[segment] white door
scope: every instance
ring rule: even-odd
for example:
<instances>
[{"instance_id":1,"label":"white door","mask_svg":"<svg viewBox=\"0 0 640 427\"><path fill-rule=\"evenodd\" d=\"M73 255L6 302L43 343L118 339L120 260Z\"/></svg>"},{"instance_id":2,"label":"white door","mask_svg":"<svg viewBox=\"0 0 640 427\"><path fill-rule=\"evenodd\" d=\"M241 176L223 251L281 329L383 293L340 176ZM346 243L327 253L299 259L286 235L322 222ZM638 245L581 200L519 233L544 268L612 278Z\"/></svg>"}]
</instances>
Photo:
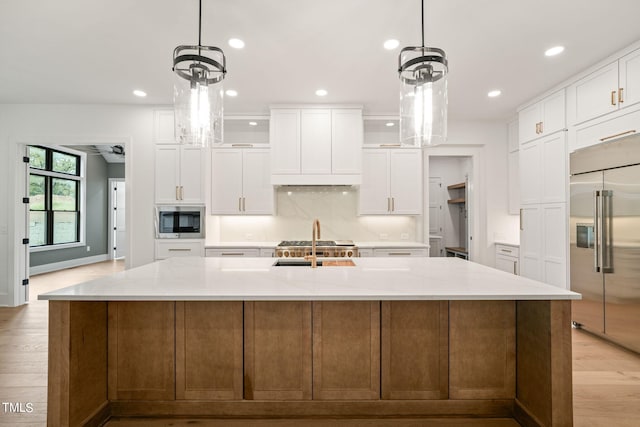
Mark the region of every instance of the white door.
<instances>
[{"instance_id":1,"label":"white door","mask_svg":"<svg viewBox=\"0 0 640 427\"><path fill-rule=\"evenodd\" d=\"M542 241L543 235L541 227L542 225L540 205L531 205L529 206L523 206L521 215L520 248L520 268L521 276L540 281L543 281L541 264L542 252Z\"/></svg>"},{"instance_id":2,"label":"white door","mask_svg":"<svg viewBox=\"0 0 640 427\"><path fill-rule=\"evenodd\" d=\"M567 228L566 203L542 204L542 225L543 255L543 279L545 283L562 288L567 287L567 271L566 267L567 259Z\"/></svg>"},{"instance_id":3,"label":"white door","mask_svg":"<svg viewBox=\"0 0 640 427\"><path fill-rule=\"evenodd\" d=\"M243 170L241 149L218 149L212 151L211 214L240 214L242 211L242 180Z\"/></svg>"},{"instance_id":4,"label":"white door","mask_svg":"<svg viewBox=\"0 0 640 427\"><path fill-rule=\"evenodd\" d=\"M618 62L616 61L594 72L573 85L569 90L575 90L575 105L571 105L570 108L575 108L575 124L580 123L618 109L617 103L618 77Z\"/></svg>"},{"instance_id":5,"label":"white door","mask_svg":"<svg viewBox=\"0 0 640 427\"><path fill-rule=\"evenodd\" d=\"M180 145L157 145L155 153L155 199L156 203L177 203L179 198L180 149Z\"/></svg>"},{"instance_id":6,"label":"white door","mask_svg":"<svg viewBox=\"0 0 640 427\"><path fill-rule=\"evenodd\" d=\"M127 241L127 232L125 224L125 184L124 180L113 181L112 182L111 196L113 207L112 213L113 215L113 244L114 258L118 259L126 257L128 252Z\"/></svg>"},{"instance_id":7,"label":"white door","mask_svg":"<svg viewBox=\"0 0 640 427\"><path fill-rule=\"evenodd\" d=\"M623 92L621 96L622 103L620 108L627 107L636 103L640 102L640 49L627 55L619 60L619 85Z\"/></svg>"},{"instance_id":8,"label":"white door","mask_svg":"<svg viewBox=\"0 0 640 427\"><path fill-rule=\"evenodd\" d=\"M310 109L308 110L302 110L300 122L301 135L300 139L301 153L301 173L306 174L331 174L331 110L326 109Z\"/></svg>"},{"instance_id":9,"label":"white door","mask_svg":"<svg viewBox=\"0 0 640 427\"><path fill-rule=\"evenodd\" d=\"M565 104L565 93L564 89L554 94L549 96L542 101L541 102L541 123L540 134L547 135L553 133L565 128L565 113L566 109Z\"/></svg>"},{"instance_id":10,"label":"white door","mask_svg":"<svg viewBox=\"0 0 640 427\"><path fill-rule=\"evenodd\" d=\"M540 108L541 110L541 105L537 103L519 112L519 138L520 144L537 138L540 136L538 130L537 124L539 123L541 115Z\"/></svg>"},{"instance_id":11,"label":"white door","mask_svg":"<svg viewBox=\"0 0 640 427\"><path fill-rule=\"evenodd\" d=\"M360 187L359 212L362 215L377 214L387 214L390 210L390 204L388 180L389 180L389 171L388 150L382 149L365 149L362 154L363 158L362 183Z\"/></svg>"},{"instance_id":12,"label":"white door","mask_svg":"<svg viewBox=\"0 0 640 427\"><path fill-rule=\"evenodd\" d=\"M390 152L390 184L391 208L392 214L407 215L422 214L422 170L421 166L422 152L420 149L392 149Z\"/></svg>"},{"instance_id":13,"label":"white door","mask_svg":"<svg viewBox=\"0 0 640 427\"><path fill-rule=\"evenodd\" d=\"M429 235L443 236L443 231L441 221L441 214L443 207L442 177L429 177Z\"/></svg>"},{"instance_id":14,"label":"white door","mask_svg":"<svg viewBox=\"0 0 640 427\"><path fill-rule=\"evenodd\" d=\"M271 110L270 133L270 139L272 148L271 157L271 166L273 174L300 174L300 110L294 109Z\"/></svg>"},{"instance_id":15,"label":"white door","mask_svg":"<svg viewBox=\"0 0 640 427\"><path fill-rule=\"evenodd\" d=\"M566 198L568 177L567 166L566 132L560 132L545 138L540 141L542 154L542 168L538 170L536 174L527 176L536 176L540 177L542 182L542 193L540 197L542 203L566 202Z\"/></svg>"},{"instance_id":16,"label":"white door","mask_svg":"<svg viewBox=\"0 0 640 427\"><path fill-rule=\"evenodd\" d=\"M180 176L180 203L200 204L204 202L204 162L207 151L197 147L193 147L181 146Z\"/></svg>"},{"instance_id":17,"label":"white door","mask_svg":"<svg viewBox=\"0 0 640 427\"><path fill-rule=\"evenodd\" d=\"M357 174L361 173L361 164L363 137L363 130L362 111L359 109L333 109L332 116L331 161L333 174Z\"/></svg>"},{"instance_id":18,"label":"white door","mask_svg":"<svg viewBox=\"0 0 640 427\"><path fill-rule=\"evenodd\" d=\"M542 162L541 146L538 141L521 145L519 152L520 186L520 195L522 204L528 204L539 203L541 198L541 182L543 175L541 160Z\"/></svg>"},{"instance_id":19,"label":"white door","mask_svg":"<svg viewBox=\"0 0 640 427\"><path fill-rule=\"evenodd\" d=\"M243 185L243 213L248 214L260 214L269 215L273 214L274 198L274 190L270 180L270 149L246 149L243 153L243 177L242 181Z\"/></svg>"}]
</instances>

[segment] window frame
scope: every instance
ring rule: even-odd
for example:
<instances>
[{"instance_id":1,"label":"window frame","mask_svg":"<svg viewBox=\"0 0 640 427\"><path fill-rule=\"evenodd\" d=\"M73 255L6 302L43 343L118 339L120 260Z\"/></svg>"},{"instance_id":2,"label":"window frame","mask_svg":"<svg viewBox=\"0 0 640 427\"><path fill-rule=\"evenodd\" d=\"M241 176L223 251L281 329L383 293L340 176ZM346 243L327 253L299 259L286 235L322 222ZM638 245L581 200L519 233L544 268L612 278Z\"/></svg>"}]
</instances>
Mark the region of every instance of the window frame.
<instances>
[{"instance_id":1,"label":"window frame","mask_svg":"<svg viewBox=\"0 0 640 427\"><path fill-rule=\"evenodd\" d=\"M30 253L72 248L86 246L86 165L87 153L61 146L47 146L32 144L26 146L27 156L29 158L29 146L45 149L46 153L45 169L33 168L29 166L27 181L31 175L45 176L45 207L44 211L37 211L46 213L47 221L53 221L53 212L64 212L46 208L51 207L52 200L52 182L54 178L76 181L77 203L77 211L66 211L69 212L78 212L79 217L77 234L78 238L77 242L54 244L48 244L37 246L29 246ZM75 175L59 172L54 172L52 162L53 152L71 155L78 158L78 167ZM47 227L46 234L47 241L53 241L53 235L48 235L53 232L53 228ZM27 182L27 188L29 188L29 182ZM51 200L47 202L47 198Z\"/></svg>"}]
</instances>

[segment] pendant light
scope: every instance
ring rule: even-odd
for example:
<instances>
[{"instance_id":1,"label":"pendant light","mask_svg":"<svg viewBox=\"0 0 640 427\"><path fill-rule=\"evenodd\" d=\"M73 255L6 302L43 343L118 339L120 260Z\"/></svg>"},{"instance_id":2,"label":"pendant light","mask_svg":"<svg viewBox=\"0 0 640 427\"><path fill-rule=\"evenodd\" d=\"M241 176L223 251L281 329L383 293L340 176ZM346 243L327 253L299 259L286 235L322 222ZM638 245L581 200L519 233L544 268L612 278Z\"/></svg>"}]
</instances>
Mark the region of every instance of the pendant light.
<instances>
[{"instance_id":1,"label":"pendant light","mask_svg":"<svg viewBox=\"0 0 640 427\"><path fill-rule=\"evenodd\" d=\"M440 48L425 47L424 36L424 0L422 0L422 45L418 47L406 47L402 49L399 56L400 100L400 141L403 146L423 147L436 145L446 142L447 136L447 109L448 105L447 84L448 63L445 52Z\"/></svg>"},{"instance_id":2,"label":"pendant light","mask_svg":"<svg viewBox=\"0 0 640 427\"><path fill-rule=\"evenodd\" d=\"M173 55L174 89L175 136L180 143L206 147L216 144L222 143L223 133L223 82L226 72L226 62L224 53L220 48L211 46L203 46L201 42L202 0L199 0L198 45L181 45L175 48Z\"/></svg>"}]
</instances>

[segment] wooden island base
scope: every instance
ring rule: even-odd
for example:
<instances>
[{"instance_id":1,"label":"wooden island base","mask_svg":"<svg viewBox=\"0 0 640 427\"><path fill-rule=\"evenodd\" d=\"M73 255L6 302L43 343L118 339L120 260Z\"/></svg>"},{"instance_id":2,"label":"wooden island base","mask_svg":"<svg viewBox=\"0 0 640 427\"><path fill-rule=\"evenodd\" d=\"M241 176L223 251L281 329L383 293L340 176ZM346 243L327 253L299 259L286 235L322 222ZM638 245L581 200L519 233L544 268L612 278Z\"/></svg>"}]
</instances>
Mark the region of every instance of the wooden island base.
<instances>
[{"instance_id":1,"label":"wooden island base","mask_svg":"<svg viewBox=\"0 0 640 427\"><path fill-rule=\"evenodd\" d=\"M243 419L280 420L306 420L313 425L337 419L398 419L398 425L457 425L466 418L475 420L471 425L572 426L572 410L570 301L293 301L261 302L205 301L62 301L50 300L48 426L96 426L100 425L133 426L145 419L180 419L179 425L197 417L197 425L217 425L215 419Z\"/></svg>"}]
</instances>

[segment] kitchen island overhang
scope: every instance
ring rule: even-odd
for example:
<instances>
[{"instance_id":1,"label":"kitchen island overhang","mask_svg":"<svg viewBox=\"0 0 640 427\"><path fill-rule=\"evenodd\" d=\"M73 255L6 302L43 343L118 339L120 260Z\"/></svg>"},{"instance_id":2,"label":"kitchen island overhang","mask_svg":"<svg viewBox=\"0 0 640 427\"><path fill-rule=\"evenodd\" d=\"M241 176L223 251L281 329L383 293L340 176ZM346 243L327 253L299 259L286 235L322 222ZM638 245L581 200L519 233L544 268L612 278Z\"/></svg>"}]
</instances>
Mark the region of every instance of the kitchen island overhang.
<instances>
[{"instance_id":1,"label":"kitchen island overhang","mask_svg":"<svg viewBox=\"0 0 640 427\"><path fill-rule=\"evenodd\" d=\"M512 418L525 425L557 426L572 425L570 301L580 295L456 258L358 258L354 267L275 267L273 258L173 258L38 296L50 300L48 425L89 425L116 417L247 417L254 418L427 417Z\"/></svg>"}]
</instances>

